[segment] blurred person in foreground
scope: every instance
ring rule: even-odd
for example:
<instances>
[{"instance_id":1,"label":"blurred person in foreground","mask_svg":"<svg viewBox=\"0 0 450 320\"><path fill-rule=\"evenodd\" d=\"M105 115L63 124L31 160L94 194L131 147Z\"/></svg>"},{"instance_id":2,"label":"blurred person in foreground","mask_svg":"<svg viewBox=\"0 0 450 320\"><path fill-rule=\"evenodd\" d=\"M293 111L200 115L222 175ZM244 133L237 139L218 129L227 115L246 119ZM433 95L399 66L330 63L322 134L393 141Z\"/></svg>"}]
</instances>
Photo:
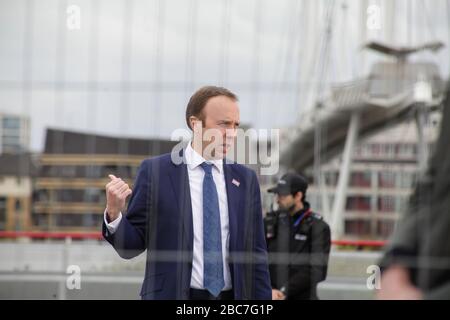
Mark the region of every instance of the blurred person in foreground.
<instances>
[{"instance_id":1,"label":"blurred person in foreground","mask_svg":"<svg viewBox=\"0 0 450 320\"><path fill-rule=\"evenodd\" d=\"M163 155L142 161L133 190L120 178L110 175L111 180L106 187L107 203L103 232L105 238L123 258L130 259L147 250L147 258L145 276L141 291L142 299L224 300L241 299L271 299L271 292L259 185L255 172L243 166L223 159L234 142L239 124L239 109L236 95L222 87L207 86L199 89L190 99L186 109L186 123L193 132L193 137L187 146ZM132 194L127 211L123 216L126 198Z\"/></svg>"},{"instance_id":2,"label":"blurred person in foreground","mask_svg":"<svg viewBox=\"0 0 450 320\"><path fill-rule=\"evenodd\" d=\"M409 203L408 208L400 220L380 264L382 268L381 287L377 295L378 299L450 299L450 82L447 87L440 133L426 173L419 179Z\"/></svg>"},{"instance_id":3,"label":"blurred person in foreground","mask_svg":"<svg viewBox=\"0 0 450 320\"><path fill-rule=\"evenodd\" d=\"M276 200L280 210L268 213L265 218L265 227L269 256L269 266L272 288L272 300L317 300L317 284L326 279L330 248L331 244L330 229L327 223L323 220L322 216L312 211L310 205L306 200L306 193L308 186L307 180L301 175L293 173L287 173L278 181L277 185L267 191L276 194Z\"/></svg>"}]
</instances>

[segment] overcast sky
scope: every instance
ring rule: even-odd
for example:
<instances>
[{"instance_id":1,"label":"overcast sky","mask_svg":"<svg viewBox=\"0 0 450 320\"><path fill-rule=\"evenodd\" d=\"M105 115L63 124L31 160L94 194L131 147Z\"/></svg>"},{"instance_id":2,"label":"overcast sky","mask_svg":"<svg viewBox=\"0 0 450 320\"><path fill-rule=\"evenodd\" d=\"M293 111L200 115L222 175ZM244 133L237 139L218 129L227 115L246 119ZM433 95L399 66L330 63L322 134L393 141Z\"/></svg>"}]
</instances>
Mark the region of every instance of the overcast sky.
<instances>
[{"instance_id":1,"label":"overcast sky","mask_svg":"<svg viewBox=\"0 0 450 320\"><path fill-rule=\"evenodd\" d=\"M328 13L334 1L290 0L138 0L69 1L47 0L0 0L0 112L24 114L31 118L32 131L31 141L33 150L41 150L45 131L47 126L107 134L140 137L169 137L173 130L184 126L185 105L195 89L205 84L224 85L237 93L240 98L241 122L259 128L274 128L290 126L300 123L300 113L311 109L321 84L325 90L331 84L363 77L369 72L371 63L383 57L360 49L363 43L372 39L399 45L413 45L432 40L440 40L447 46L437 54L419 53L413 58L437 62L445 79L449 74L449 4L447 0L417 1L402 0L392 1L335 0L331 17ZM367 9L370 4L380 7L380 27L367 29L368 16ZM80 29L69 29L67 23L73 23L74 13L66 10L73 5L80 9ZM328 22L332 25L328 45L325 30ZM321 66L328 58L329 63L322 75Z\"/></svg>"}]
</instances>

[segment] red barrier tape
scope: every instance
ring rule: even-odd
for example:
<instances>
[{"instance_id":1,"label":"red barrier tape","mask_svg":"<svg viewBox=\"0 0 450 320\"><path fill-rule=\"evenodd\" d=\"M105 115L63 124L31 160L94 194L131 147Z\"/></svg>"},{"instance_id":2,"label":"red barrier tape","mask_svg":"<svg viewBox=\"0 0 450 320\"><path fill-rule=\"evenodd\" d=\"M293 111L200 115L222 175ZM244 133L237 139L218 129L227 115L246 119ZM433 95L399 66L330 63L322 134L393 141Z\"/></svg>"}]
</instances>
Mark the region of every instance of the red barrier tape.
<instances>
[{"instance_id":1,"label":"red barrier tape","mask_svg":"<svg viewBox=\"0 0 450 320\"><path fill-rule=\"evenodd\" d=\"M88 232L84 233L76 232L26 232L4 231L0 231L0 238L11 238L15 239L20 238L45 239L63 239L67 238L76 239L94 239L99 240L103 239L102 233L96 232Z\"/></svg>"},{"instance_id":2,"label":"red barrier tape","mask_svg":"<svg viewBox=\"0 0 450 320\"><path fill-rule=\"evenodd\" d=\"M355 246L374 247L382 247L386 245L387 241L367 240L333 240L332 243L333 245L346 246Z\"/></svg>"},{"instance_id":3,"label":"red barrier tape","mask_svg":"<svg viewBox=\"0 0 450 320\"><path fill-rule=\"evenodd\" d=\"M15 239L20 238L43 239L63 239L68 238L80 240L87 239L101 240L104 238L100 232L88 232L84 233L76 232L40 232L8 231L0 231L0 238L4 238ZM332 245L345 246L372 247L383 247L386 243L386 241L368 240L333 240Z\"/></svg>"}]
</instances>

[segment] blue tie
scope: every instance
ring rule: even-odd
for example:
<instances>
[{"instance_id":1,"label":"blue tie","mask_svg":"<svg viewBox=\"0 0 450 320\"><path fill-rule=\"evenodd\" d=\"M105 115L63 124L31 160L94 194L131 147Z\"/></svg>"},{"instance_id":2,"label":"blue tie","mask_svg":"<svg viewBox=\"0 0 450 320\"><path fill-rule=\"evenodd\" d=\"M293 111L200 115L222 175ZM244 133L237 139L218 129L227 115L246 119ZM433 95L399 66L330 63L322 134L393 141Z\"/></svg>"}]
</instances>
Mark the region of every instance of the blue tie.
<instances>
[{"instance_id":1,"label":"blue tie","mask_svg":"<svg viewBox=\"0 0 450 320\"><path fill-rule=\"evenodd\" d=\"M220 214L218 196L216 186L213 179L212 172L212 164L204 162L201 165L205 173L203 183L203 244L204 266L204 288L216 297L219 295L225 284L223 274L223 263L221 237Z\"/></svg>"}]
</instances>

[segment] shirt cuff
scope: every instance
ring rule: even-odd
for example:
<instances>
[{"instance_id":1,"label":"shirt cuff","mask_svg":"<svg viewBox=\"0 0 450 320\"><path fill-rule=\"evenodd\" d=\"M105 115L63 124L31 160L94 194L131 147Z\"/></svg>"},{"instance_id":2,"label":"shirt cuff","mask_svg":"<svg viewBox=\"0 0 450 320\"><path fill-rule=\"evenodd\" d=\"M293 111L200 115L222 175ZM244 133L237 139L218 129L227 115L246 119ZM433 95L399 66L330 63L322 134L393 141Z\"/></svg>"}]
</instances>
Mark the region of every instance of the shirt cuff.
<instances>
[{"instance_id":1,"label":"shirt cuff","mask_svg":"<svg viewBox=\"0 0 450 320\"><path fill-rule=\"evenodd\" d=\"M107 216L107 212L105 208L104 215L104 221L107 228L110 234L114 234L118 227L121 221L122 217L122 213L120 212L118 217L113 221L109 223L108 224Z\"/></svg>"}]
</instances>

